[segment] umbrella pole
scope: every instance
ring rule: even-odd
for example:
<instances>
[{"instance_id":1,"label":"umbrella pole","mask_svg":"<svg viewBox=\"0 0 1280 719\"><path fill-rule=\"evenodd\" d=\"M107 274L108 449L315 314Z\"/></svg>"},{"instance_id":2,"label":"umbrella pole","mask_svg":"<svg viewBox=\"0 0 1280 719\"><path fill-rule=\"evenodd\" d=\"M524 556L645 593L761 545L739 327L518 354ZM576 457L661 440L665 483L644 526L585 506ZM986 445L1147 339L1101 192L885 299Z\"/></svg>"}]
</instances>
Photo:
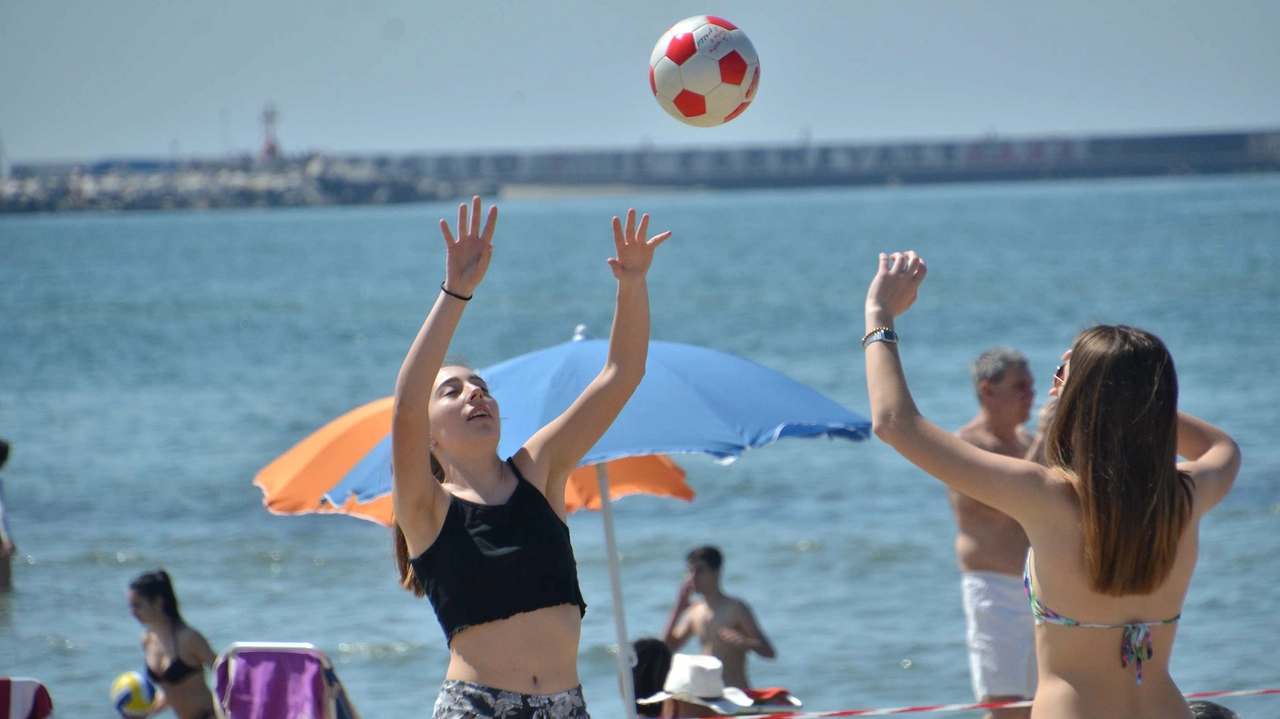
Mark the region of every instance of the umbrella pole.
<instances>
[{"instance_id":1,"label":"umbrella pole","mask_svg":"<svg viewBox=\"0 0 1280 719\"><path fill-rule=\"evenodd\" d=\"M612 592L618 647L616 657L626 719L635 719L635 700L632 676L633 652L628 638L614 523L607 472L603 462L596 465L605 535L606 547Z\"/></svg>"}]
</instances>

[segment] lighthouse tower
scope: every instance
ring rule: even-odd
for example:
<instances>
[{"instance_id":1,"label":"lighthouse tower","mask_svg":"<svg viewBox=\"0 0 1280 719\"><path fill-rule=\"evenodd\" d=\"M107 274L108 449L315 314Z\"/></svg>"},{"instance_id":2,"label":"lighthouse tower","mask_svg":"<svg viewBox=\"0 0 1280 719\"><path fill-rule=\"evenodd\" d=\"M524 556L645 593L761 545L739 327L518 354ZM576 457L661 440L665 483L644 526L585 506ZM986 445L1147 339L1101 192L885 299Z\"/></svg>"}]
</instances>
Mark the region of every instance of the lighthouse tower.
<instances>
[{"instance_id":1,"label":"lighthouse tower","mask_svg":"<svg viewBox=\"0 0 1280 719\"><path fill-rule=\"evenodd\" d=\"M278 159L279 147L276 135L277 112L273 103L268 103L264 108L262 115L263 136L262 155L263 159L270 161Z\"/></svg>"}]
</instances>

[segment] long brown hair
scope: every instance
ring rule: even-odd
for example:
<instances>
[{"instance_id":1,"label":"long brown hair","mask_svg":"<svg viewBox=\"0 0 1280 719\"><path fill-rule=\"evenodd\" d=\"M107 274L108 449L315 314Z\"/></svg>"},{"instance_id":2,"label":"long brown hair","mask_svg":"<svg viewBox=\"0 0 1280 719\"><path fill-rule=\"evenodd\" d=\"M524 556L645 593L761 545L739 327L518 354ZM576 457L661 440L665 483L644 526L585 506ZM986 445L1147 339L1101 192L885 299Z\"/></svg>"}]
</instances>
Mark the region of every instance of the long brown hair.
<instances>
[{"instance_id":1,"label":"long brown hair","mask_svg":"<svg viewBox=\"0 0 1280 719\"><path fill-rule=\"evenodd\" d=\"M417 578L410 563L409 548L404 534L393 514L392 518L393 536L393 545L395 560L400 576L400 585L405 589L412 592L415 596L420 598L425 596L425 592ZM446 476L443 467L432 452L430 458L430 469L433 476L437 481L444 482Z\"/></svg>"},{"instance_id":2,"label":"long brown hair","mask_svg":"<svg viewBox=\"0 0 1280 719\"><path fill-rule=\"evenodd\" d=\"M1086 562L1092 590L1112 597L1155 592L1172 570L1182 532L1190 521L1193 498L1192 479L1176 468L1178 386L1173 360L1164 343L1153 334L1132 327L1099 325L1081 332L1073 345L1069 372L1048 437L1047 459L1050 466L1065 471L1072 479L1080 501Z\"/></svg>"}]
</instances>

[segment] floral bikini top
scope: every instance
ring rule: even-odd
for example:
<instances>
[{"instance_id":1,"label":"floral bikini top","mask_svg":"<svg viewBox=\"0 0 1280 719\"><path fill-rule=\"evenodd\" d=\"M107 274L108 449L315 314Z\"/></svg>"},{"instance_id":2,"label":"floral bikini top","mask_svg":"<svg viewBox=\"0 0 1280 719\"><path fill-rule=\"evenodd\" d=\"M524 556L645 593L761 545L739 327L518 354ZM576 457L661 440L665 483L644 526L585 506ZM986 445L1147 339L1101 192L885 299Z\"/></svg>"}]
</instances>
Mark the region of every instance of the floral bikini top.
<instances>
[{"instance_id":1,"label":"floral bikini top","mask_svg":"<svg viewBox=\"0 0 1280 719\"><path fill-rule=\"evenodd\" d=\"M1125 630L1121 647L1121 658L1122 668L1127 668L1130 663L1134 663L1136 668L1136 683L1142 685L1142 662L1153 657L1153 645L1149 628L1176 623L1180 618L1180 614L1170 619L1152 622L1134 622L1126 624L1108 624L1080 622L1058 614L1044 605L1036 596L1031 582L1030 564L1031 554L1029 550L1024 568L1023 579L1024 586L1036 624L1052 624L1061 626L1112 629L1120 628Z\"/></svg>"}]
</instances>

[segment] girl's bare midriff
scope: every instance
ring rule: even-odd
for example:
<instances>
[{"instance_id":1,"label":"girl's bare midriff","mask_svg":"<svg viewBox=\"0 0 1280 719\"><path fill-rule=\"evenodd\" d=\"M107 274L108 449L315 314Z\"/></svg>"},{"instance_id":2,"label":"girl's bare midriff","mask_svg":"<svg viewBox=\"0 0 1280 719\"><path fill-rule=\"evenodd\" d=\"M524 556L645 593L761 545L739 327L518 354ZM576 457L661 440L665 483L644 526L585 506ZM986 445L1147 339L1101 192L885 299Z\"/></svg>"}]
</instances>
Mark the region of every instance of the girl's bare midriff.
<instances>
[{"instance_id":1,"label":"girl's bare midriff","mask_svg":"<svg viewBox=\"0 0 1280 719\"><path fill-rule=\"evenodd\" d=\"M579 685L577 670L577 651L581 628L581 609L575 605L561 605L519 614L512 617L466 628L454 636L451 645L451 658L446 678L527 694L552 694L575 688Z\"/></svg>"},{"instance_id":2,"label":"girl's bare midriff","mask_svg":"<svg viewBox=\"0 0 1280 719\"><path fill-rule=\"evenodd\" d=\"M166 702L179 719L203 719L211 714L214 704L214 699L204 680L202 673L196 673L175 685L162 685L161 688L165 693Z\"/></svg>"}]
</instances>

